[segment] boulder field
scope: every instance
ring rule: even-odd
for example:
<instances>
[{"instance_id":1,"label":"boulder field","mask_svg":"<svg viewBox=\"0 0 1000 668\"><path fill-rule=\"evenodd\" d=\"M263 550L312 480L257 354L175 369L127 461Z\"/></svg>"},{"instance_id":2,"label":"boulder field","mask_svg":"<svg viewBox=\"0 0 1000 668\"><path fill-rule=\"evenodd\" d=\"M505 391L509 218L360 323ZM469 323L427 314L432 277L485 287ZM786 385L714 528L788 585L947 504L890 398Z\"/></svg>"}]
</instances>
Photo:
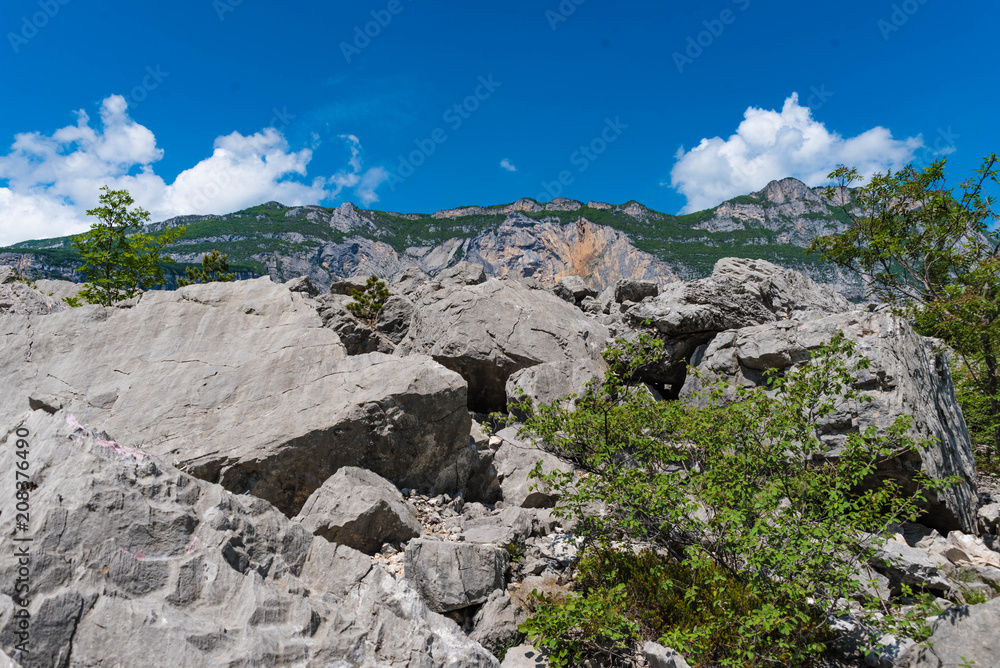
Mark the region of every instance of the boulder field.
<instances>
[{"instance_id":1,"label":"boulder field","mask_svg":"<svg viewBox=\"0 0 1000 668\"><path fill-rule=\"evenodd\" d=\"M387 306L373 321L360 321L345 307L359 280L343 281L322 294L305 278L277 285L268 278L147 292L115 307L66 305L73 284L48 281L28 285L0 266L0 461L8 483L0 485L0 529L8 545L28 545L28 590L17 588L25 566L13 548L0 551L0 665L28 666L500 666L545 665L544 654L520 643L527 591L563 589L578 547L572 522L553 515L559 497L527 476L540 461L544 471L573 469L508 427L489 436L481 425L518 395L537 406L581 391L608 369L600 354L611 340L647 330L665 341L669 361L644 371L652 396L698 404L703 383L716 379L737 385L760 385L766 370L792 368L837 332L843 332L872 364L856 383L873 401L843 408L824 423L825 456L835 457L847 433L909 415L913 434L934 443L918 456L885 461L878 474L908 483L918 471L959 482L927 503L920 524L905 525L872 566L871 589L888 597L904 584L935 592L945 610L933 623L933 651L893 638L867 657L868 665L937 666L965 658L994 666L996 602L962 606L969 592L1000 591L1000 554L996 550L1000 499L978 488L971 443L955 396L945 351L880 305L853 305L832 289L763 261L720 260L712 277L683 283L624 279L598 293L584 277L565 277L555 283L488 277L481 266L462 261L432 277L411 268L390 282ZM686 665L674 651L647 642L636 665ZM15 487L17 469L30 484Z\"/></svg>"}]
</instances>

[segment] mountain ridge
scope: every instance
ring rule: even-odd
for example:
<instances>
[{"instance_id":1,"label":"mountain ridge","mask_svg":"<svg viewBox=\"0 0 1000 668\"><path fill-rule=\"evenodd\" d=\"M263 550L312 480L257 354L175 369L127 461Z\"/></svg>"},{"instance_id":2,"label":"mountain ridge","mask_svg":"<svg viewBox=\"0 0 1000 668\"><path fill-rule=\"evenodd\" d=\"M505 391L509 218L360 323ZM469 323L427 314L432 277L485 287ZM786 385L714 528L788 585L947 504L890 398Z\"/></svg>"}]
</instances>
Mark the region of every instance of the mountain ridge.
<instances>
[{"instance_id":1,"label":"mountain ridge","mask_svg":"<svg viewBox=\"0 0 1000 668\"><path fill-rule=\"evenodd\" d=\"M215 249L227 254L240 278L266 274L279 281L306 274L321 288L350 275L373 273L389 278L412 267L433 274L464 258L480 262L493 274L556 280L568 274L581 274L600 289L620 278L646 278L665 282L706 276L723 256L762 258L800 271L855 298L861 296L861 285L854 277L805 254L804 249L815 236L843 231L850 222L845 214L822 197L822 188L811 188L793 177L770 182L761 190L733 198L713 208L679 216L659 212L633 200L620 204L557 198L545 203L526 197L507 204L462 206L429 213L402 213L360 208L348 201L334 208L315 205L289 206L273 201L228 214L179 216L148 225L150 232L186 224L189 233L166 250L178 263L168 266L168 285L189 266L199 263L203 254ZM79 263L69 237L21 242L0 250L0 261L24 264L30 274L40 277L82 280L75 268Z\"/></svg>"}]
</instances>

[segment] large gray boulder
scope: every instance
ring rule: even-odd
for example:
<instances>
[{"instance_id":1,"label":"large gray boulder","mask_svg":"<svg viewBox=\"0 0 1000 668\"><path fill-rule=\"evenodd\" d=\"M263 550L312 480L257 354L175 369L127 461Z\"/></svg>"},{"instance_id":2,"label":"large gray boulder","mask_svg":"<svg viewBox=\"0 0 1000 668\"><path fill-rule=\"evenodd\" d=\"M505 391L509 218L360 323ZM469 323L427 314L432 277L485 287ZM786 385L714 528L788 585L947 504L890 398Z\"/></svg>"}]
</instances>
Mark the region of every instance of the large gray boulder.
<instances>
[{"instance_id":1,"label":"large gray boulder","mask_svg":"<svg viewBox=\"0 0 1000 668\"><path fill-rule=\"evenodd\" d=\"M659 295L634 306L627 313L628 320L635 324L649 321L662 335L669 337L701 335L767 323L808 313L828 314L846 311L851 307L845 298L828 286L822 285L795 271L781 268L766 261L735 258L725 258L718 261L710 277L682 283L667 284Z\"/></svg>"},{"instance_id":2,"label":"large gray boulder","mask_svg":"<svg viewBox=\"0 0 1000 668\"><path fill-rule=\"evenodd\" d=\"M411 581L431 609L440 612L457 610L487 601L492 592L504 588L509 556L505 550L491 545L448 542L423 539L414 539L408 543L405 552L404 570L405 578Z\"/></svg>"},{"instance_id":3,"label":"large gray boulder","mask_svg":"<svg viewBox=\"0 0 1000 668\"><path fill-rule=\"evenodd\" d=\"M650 325L658 336L664 340L665 360L642 371L642 379L646 382L670 387L671 394L676 395L684 382L687 364L699 346L706 344L719 332L773 322L786 318L806 319L846 311L851 307L846 299L827 286L818 284L797 272L779 267L765 261L736 258L725 258L718 261L711 276L688 282L667 284L655 298L647 298L625 311L625 321L634 327Z\"/></svg>"},{"instance_id":4,"label":"large gray boulder","mask_svg":"<svg viewBox=\"0 0 1000 668\"><path fill-rule=\"evenodd\" d=\"M369 471L354 467L343 467L309 497L296 519L309 531L334 543L348 546L372 556L386 543L403 542L420 535L422 528L413 509L405 502L401 493L392 483Z\"/></svg>"},{"instance_id":5,"label":"large gray boulder","mask_svg":"<svg viewBox=\"0 0 1000 668\"><path fill-rule=\"evenodd\" d=\"M267 499L293 517L308 497L342 466L358 466L375 472L399 486L454 493L462 488L476 454L468 440L470 428L465 380L423 355L400 359L378 353L348 357L336 334L323 326L311 300L267 279L189 286L173 292L147 292L130 308L81 307L43 316L8 316L0 319L0 424L7 423L28 406L30 398L56 397L83 422L112 433L128 433L153 453L199 477Z\"/></svg>"},{"instance_id":6,"label":"large gray boulder","mask_svg":"<svg viewBox=\"0 0 1000 668\"><path fill-rule=\"evenodd\" d=\"M969 606L965 605L952 607L940 614L932 626L932 633L926 642L916 644L895 664L900 668L943 668L947 666L961 666L972 665L977 667L1000 666L1000 644L997 640L997 631L1000 627L1000 597L986 603Z\"/></svg>"},{"instance_id":7,"label":"large gray boulder","mask_svg":"<svg viewBox=\"0 0 1000 668\"><path fill-rule=\"evenodd\" d=\"M0 532L11 538L32 538L19 544L29 553L30 587L25 608L14 586L21 564L13 547L0 555L0 648L24 668L59 666L201 666L221 668L290 665L315 666L393 666L416 665L454 668L497 666L496 660L468 638L450 621L428 610L410 584L395 579L361 553L314 536L260 498L233 494L214 484L195 479L143 450L137 440L121 433L94 436L68 414L37 411L8 422L0 458L4 470L15 471L16 451L26 451L32 483L28 529L17 527L14 484L0 486ZM24 608L30 616L30 652L17 651L19 624L14 612ZM18 433L28 446L17 448Z\"/></svg>"},{"instance_id":8,"label":"large gray boulder","mask_svg":"<svg viewBox=\"0 0 1000 668\"><path fill-rule=\"evenodd\" d=\"M481 276L464 267L456 276L439 276L436 281L426 283L410 296L416 306L409 333L398 346L395 355L424 354L465 377L469 386L469 407L475 411L487 412L506 409L505 384L510 375L518 370L546 362L586 359L598 360L608 337L608 330L573 306L545 290L534 290L515 280L493 278L476 283Z\"/></svg>"},{"instance_id":9,"label":"large gray boulder","mask_svg":"<svg viewBox=\"0 0 1000 668\"><path fill-rule=\"evenodd\" d=\"M975 535L977 503L975 468L970 438L957 400L945 355L936 350L934 341L917 335L905 320L886 312L854 311L805 321L787 320L721 333L695 355L691 363L706 376L704 380L689 378L681 394L685 400L703 405L708 399L695 395L709 382L719 379L745 386L762 385L764 372L769 369L786 369L807 360L812 352L840 331L857 344L857 352L870 361L871 367L860 375L855 386L873 397L871 403L844 405L824 421L822 437L832 455L837 455L849 433L872 425L887 429L900 415L912 416L914 437L936 440L936 446L883 463L879 474L908 483L919 469L934 479L957 476L960 482L930 500L923 523L945 532L956 529Z\"/></svg>"}]
</instances>

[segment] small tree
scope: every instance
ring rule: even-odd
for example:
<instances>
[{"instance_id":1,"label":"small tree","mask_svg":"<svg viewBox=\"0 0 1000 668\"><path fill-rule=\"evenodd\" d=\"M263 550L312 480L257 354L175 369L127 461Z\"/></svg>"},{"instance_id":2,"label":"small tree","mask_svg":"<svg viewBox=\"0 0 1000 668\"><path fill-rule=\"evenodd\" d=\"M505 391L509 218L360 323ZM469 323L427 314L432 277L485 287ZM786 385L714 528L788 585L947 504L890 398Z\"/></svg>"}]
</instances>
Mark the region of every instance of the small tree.
<instances>
[{"instance_id":1,"label":"small tree","mask_svg":"<svg viewBox=\"0 0 1000 668\"><path fill-rule=\"evenodd\" d=\"M816 239L808 251L822 253L823 257L861 275L867 282L870 295L894 305L912 320L919 333L941 338L960 356L964 375L979 392L976 409L978 422L995 453L1000 456L1000 234L996 228L998 215L994 208L995 199L983 193L988 181L998 185L998 156L988 155L972 180L961 184L958 196L945 183L944 158L919 172L910 165L897 173L876 174L868 184L851 193L846 188L861 178L855 168L840 167L829 175L841 188L827 188L827 198L838 201L853 224L845 233ZM973 407L965 400L963 409Z\"/></svg>"},{"instance_id":2,"label":"small tree","mask_svg":"<svg viewBox=\"0 0 1000 668\"><path fill-rule=\"evenodd\" d=\"M371 275L368 279L364 290L353 290L352 301L346 305L347 309L356 317L370 326L374 325L390 294L384 281L380 280L376 275Z\"/></svg>"},{"instance_id":3,"label":"small tree","mask_svg":"<svg viewBox=\"0 0 1000 668\"><path fill-rule=\"evenodd\" d=\"M74 239L73 246L79 251L84 263L80 268L87 278L87 283L79 295L89 302L109 306L134 296L142 290L164 282L160 261L170 261L160 255L161 250L184 234L184 227L174 228L156 236L141 231L144 224L149 221L150 214L140 207L129 209L135 202L127 190L113 191L104 185L100 199L101 206L87 211L87 215L97 217L99 221L92 224L90 231Z\"/></svg>"},{"instance_id":4,"label":"small tree","mask_svg":"<svg viewBox=\"0 0 1000 668\"><path fill-rule=\"evenodd\" d=\"M181 287L198 283L221 282L231 282L235 277L236 273L225 273L229 271L228 255L220 254L218 250L214 250L203 256L201 269L191 268L186 268L187 279L179 278L177 283Z\"/></svg>"}]
</instances>

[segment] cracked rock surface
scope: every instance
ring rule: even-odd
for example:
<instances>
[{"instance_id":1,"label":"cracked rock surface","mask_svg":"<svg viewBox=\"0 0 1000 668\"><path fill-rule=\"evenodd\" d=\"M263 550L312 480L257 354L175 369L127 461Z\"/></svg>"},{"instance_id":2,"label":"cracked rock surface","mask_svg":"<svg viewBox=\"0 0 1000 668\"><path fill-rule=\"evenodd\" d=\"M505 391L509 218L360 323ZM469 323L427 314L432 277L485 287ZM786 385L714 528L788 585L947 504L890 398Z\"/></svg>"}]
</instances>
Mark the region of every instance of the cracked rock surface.
<instances>
[{"instance_id":1,"label":"cracked rock surface","mask_svg":"<svg viewBox=\"0 0 1000 668\"><path fill-rule=\"evenodd\" d=\"M312 300L265 279L190 286L177 291L148 291L128 308L82 307L42 316L12 315L0 318L0 384L6 400L0 406L0 424L7 424L28 407L31 395L58 397L79 418L112 433L125 433L156 454L194 474L239 493L249 492L268 500L292 517L312 493L341 466L359 466L373 471L399 485L446 491L461 489L476 453L467 444L470 425L465 380L423 355L400 359L377 353L348 357L335 332L323 327Z\"/></svg>"},{"instance_id":2,"label":"cracked rock surface","mask_svg":"<svg viewBox=\"0 0 1000 668\"><path fill-rule=\"evenodd\" d=\"M13 423L0 452L0 464L14 471L16 429L27 430L32 480L38 485L31 493L31 588L27 608L31 617L31 652L19 652L13 611L22 597L13 590L19 562L10 549L0 555L0 648L24 668L59 666L358 666L485 667L498 665L495 659L461 632L453 622L430 611L408 583L393 578L361 553L314 536L265 501L195 479L132 444L119 443L88 429L65 412L34 411ZM0 531L7 536L19 535L12 512L0 514ZM3 509L15 507L14 484L0 487Z\"/></svg>"}]
</instances>

